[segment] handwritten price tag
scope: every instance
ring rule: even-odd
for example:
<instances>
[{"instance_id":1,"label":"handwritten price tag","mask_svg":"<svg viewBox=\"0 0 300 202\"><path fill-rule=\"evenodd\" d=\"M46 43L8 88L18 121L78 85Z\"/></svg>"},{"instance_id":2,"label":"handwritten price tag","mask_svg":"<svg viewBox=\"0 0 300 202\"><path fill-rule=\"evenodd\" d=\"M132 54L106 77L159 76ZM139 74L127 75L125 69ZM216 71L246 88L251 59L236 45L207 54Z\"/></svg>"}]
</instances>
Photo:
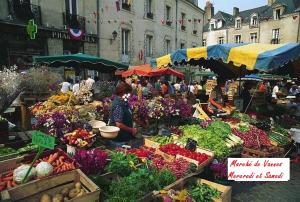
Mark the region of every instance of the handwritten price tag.
<instances>
[{"instance_id":1,"label":"handwritten price tag","mask_svg":"<svg viewBox=\"0 0 300 202\"><path fill-rule=\"evenodd\" d=\"M55 138L49 135L47 135L39 131L34 131L32 134L32 144L34 144L44 148L53 149L54 149L55 143Z\"/></svg>"}]
</instances>

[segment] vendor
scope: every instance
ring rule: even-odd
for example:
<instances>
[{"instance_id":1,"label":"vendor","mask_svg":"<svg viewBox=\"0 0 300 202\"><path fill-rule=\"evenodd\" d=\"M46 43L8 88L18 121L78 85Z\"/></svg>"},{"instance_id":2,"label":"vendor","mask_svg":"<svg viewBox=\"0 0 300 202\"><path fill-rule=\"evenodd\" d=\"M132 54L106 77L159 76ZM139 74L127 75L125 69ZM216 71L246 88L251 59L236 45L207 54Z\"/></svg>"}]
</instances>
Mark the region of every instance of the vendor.
<instances>
[{"instance_id":1,"label":"vendor","mask_svg":"<svg viewBox=\"0 0 300 202\"><path fill-rule=\"evenodd\" d=\"M112 107L110 115L110 125L118 126L116 127L120 128L120 130L117 137L112 141L112 147L120 147L123 145L128 145L130 141L130 140L135 139L134 138L137 133L137 129L133 127L133 122L132 113L128 104L127 99L128 99L126 95L127 95L132 92L131 91L131 86L125 83L120 83L116 88L116 93L115 91L116 96L114 100L113 99Z\"/></svg>"},{"instance_id":2,"label":"vendor","mask_svg":"<svg viewBox=\"0 0 300 202\"><path fill-rule=\"evenodd\" d=\"M221 87L225 83L222 79L218 79L217 81L217 85L211 92L209 98L209 105L211 109L215 111L216 110L222 110L223 107L225 103L224 102L224 96Z\"/></svg>"}]
</instances>

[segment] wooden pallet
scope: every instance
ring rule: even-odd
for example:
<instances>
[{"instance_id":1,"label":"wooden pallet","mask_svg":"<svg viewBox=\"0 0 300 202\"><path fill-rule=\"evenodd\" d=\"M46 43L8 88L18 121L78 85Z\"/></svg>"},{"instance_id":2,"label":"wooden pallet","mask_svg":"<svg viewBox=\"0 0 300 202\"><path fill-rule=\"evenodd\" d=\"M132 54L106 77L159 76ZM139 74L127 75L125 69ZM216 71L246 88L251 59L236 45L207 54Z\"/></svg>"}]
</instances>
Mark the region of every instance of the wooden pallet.
<instances>
[{"instance_id":1,"label":"wooden pallet","mask_svg":"<svg viewBox=\"0 0 300 202\"><path fill-rule=\"evenodd\" d=\"M155 149L159 148L160 144L160 143L155 142L148 138L144 138L144 144L146 147L155 148Z\"/></svg>"},{"instance_id":2,"label":"wooden pallet","mask_svg":"<svg viewBox=\"0 0 300 202\"><path fill-rule=\"evenodd\" d=\"M53 196L58 193L60 193L63 188L73 188L76 182L80 182L85 190L87 192L83 195L75 198L69 201L76 202L86 202L88 201L95 202L99 201L100 190L98 186L97 186L81 171L79 169L67 172L57 175L44 178L39 180L35 180L25 184L20 185L11 189L7 190L1 192L2 200L21 202L21 201L32 202L40 201L40 199L43 194L47 194Z\"/></svg>"},{"instance_id":3,"label":"wooden pallet","mask_svg":"<svg viewBox=\"0 0 300 202\"><path fill-rule=\"evenodd\" d=\"M193 176L189 177L183 178L166 187L164 190L169 190L171 189L180 191L181 190L185 189L187 184L191 183L195 183L198 182L202 184L206 184L211 187L216 189L222 193L220 198L214 198L213 201L216 202L231 202L231 196L232 190L231 186L226 186L219 184L206 180L198 178L194 177L196 176ZM163 196L161 195L157 195L154 201L160 201L160 198Z\"/></svg>"},{"instance_id":4,"label":"wooden pallet","mask_svg":"<svg viewBox=\"0 0 300 202\"><path fill-rule=\"evenodd\" d=\"M277 150L273 152L263 152L265 151L250 149L245 147L243 148L242 157L247 158L252 157L262 158L279 157L283 157L284 153L284 149L279 147L272 147Z\"/></svg>"}]
</instances>

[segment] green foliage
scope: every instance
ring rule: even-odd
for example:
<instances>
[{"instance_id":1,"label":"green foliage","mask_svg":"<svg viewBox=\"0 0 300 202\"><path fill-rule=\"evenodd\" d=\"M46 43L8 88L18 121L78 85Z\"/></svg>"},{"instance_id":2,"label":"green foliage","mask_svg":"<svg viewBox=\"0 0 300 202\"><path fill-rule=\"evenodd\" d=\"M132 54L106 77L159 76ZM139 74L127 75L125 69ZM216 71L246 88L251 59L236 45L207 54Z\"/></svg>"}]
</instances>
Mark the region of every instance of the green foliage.
<instances>
[{"instance_id":1,"label":"green foliage","mask_svg":"<svg viewBox=\"0 0 300 202\"><path fill-rule=\"evenodd\" d=\"M189 187L188 191L190 196L196 201L198 202L199 201L212 202L213 200L213 198L218 198L220 197L222 193L216 189L211 187L206 184L202 184L198 183L196 185Z\"/></svg>"}]
</instances>

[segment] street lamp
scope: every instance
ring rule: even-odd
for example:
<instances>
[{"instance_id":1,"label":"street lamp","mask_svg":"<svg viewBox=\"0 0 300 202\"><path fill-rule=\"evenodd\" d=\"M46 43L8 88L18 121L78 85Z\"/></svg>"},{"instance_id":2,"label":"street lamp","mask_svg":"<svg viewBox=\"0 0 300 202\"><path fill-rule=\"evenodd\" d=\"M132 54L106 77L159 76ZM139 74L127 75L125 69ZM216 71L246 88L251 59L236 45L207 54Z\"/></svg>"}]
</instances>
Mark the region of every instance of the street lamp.
<instances>
[{"instance_id":1,"label":"street lamp","mask_svg":"<svg viewBox=\"0 0 300 202\"><path fill-rule=\"evenodd\" d=\"M114 30L112 34L112 38L110 40L111 45L112 43L117 37L118 33Z\"/></svg>"}]
</instances>

